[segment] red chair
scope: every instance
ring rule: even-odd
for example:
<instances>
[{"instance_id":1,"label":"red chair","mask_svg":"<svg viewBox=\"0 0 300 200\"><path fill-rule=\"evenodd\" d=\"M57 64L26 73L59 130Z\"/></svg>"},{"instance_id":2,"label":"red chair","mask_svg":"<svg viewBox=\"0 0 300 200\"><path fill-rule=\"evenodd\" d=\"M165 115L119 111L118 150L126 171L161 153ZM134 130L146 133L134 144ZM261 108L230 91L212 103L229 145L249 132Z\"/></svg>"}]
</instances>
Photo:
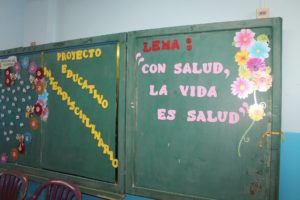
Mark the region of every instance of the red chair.
<instances>
[{"instance_id":1,"label":"red chair","mask_svg":"<svg viewBox=\"0 0 300 200\"><path fill-rule=\"evenodd\" d=\"M81 193L80 189L76 186L72 184L62 180L50 180L40 185L40 187L36 189L36 190L30 200L36 200L40 197L44 195L44 199L47 200L72 200L70 199L77 200L81 200Z\"/></svg>"},{"instance_id":2,"label":"red chair","mask_svg":"<svg viewBox=\"0 0 300 200\"><path fill-rule=\"evenodd\" d=\"M21 173L16 171L3 171L5 172L0 172L0 199L3 200L22 200L25 198L28 187L28 181L26 177Z\"/></svg>"}]
</instances>

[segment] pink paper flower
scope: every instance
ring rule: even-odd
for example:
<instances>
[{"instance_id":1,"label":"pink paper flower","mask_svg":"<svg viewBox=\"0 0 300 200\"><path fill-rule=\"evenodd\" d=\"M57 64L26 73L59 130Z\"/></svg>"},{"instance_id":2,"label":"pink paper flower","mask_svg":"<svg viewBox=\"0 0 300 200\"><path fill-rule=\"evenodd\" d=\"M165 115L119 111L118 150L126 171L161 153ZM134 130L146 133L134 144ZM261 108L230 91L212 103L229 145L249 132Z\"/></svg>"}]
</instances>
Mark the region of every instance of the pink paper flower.
<instances>
[{"instance_id":1,"label":"pink paper flower","mask_svg":"<svg viewBox=\"0 0 300 200\"><path fill-rule=\"evenodd\" d=\"M21 65L19 61L15 63L14 68L15 73L18 74L19 73L21 69Z\"/></svg>"},{"instance_id":2,"label":"pink paper flower","mask_svg":"<svg viewBox=\"0 0 300 200\"><path fill-rule=\"evenodd\" d=\"M262 59L256 58L250 58L247 63L246 65L248 69L249 69L252 74L256 73L260 71L266 71L266 67L265 63Z\"/></svg>"},{"instance_id":3,"label":"pink paper flower","mask_svg":"<svg viewBox=\"0 0 300 200\"><path fill-rule=\"evenodd\" d=\"M35 62L33 61L31 61L29 67L29 73L31 74L35 74L36 70L37 70L37 66Z\"/></svg>"},{"instance_id":4,"label":"pink paper flower","mask_svg":"<svg viewBox=\"0 0 300 200\"><path fill-rule=\"evenodd\" d=\"M233 82L233 84L231 86L231 93L238 96L238 98L243 99L247 98L249 94L251 94L253 91L253 83L247 79L246 79L239 77Z\"/></svg>"},{"instance_id":5,"label":"pink paper flower","mask_svg":"<svg viewBox=\"0 0 300 200\"><path fill-rule=\"evenodd\" d=\"M260 73L256 73L253 77L254 89L259 91L261 92L265 92L271 88L272 84L272 76L269 74L265 72L258 72Z\"/></svg>"},{"instance_id":6,"label":"pink paper flower","mask_svg":"<svg viewBox=\"0 0 300 200\"><path fill-rule=\"evenodd\" d=\"M1 164L6 164L8 160L8 157L6 153L2 153L1 156Z\"/></svg>"},{"instance_id":7,"label":"pink paper flower","mask_svg":"<svg viewBox=\"0 0 300 200\"><path fill-rule=\"evenodd\" d=\"M255 33L253 32L249 29L243 29L239 32L236 32L236 34L234 38L235 47L240 47L241 49L245 49L249 47L253 44L254 40Z\"/></svg>"},{"instance_id":8,"label":"pink paper flower","mask_svg":"<svg viewBox=\"0 0 300 200\"><path fill-rule=\"evenodd\" d=\"M47 108L46 106L43 110L41 117L41 120L45 122L47 121L49 114L48 106Z\"/></svg>"}]
</instances>

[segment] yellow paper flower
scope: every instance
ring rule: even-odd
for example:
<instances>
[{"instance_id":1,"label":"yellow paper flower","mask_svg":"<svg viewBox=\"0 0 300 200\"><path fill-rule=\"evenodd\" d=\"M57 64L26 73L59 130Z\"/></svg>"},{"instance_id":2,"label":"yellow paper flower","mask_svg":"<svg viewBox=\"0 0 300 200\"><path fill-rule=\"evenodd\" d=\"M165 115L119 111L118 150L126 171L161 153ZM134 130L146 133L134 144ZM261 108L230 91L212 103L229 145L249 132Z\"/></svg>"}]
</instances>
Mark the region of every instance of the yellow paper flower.
<instances>
[{"instance_id":1,"label":"yellow paper flower","mask_svg":"<svg viewBox=\"0 0 300 200\"><path fill-rule=\"evenodd\" d=\"M250 71L246 66L242 65L239 67L239 76L243 78L247 78L245 79L251 78L252 75Z\"/></svg>"},{"instance_id":2,"label":"yellow paper flower","mask_svg":"<svg viewBox=\"0 0 300 200\"><path fill-rule=\"evenodd\" d=\"M254 121L258 121L262 120L265 115L264 109L264 105L260 104L254 104L250 106L248 110L248 114L250 118Z\"/></svg>"},{"instance_id":3,"label":"yellow paper flower","mask_svg":"<svg viewBox=\"0 0 300 200\"><path fill-rule=\"evenodd\" d=\"M249 52L246 50L242 50L238 52L237 52L235 56L235 60L238 64L239 65L246 65L247 62L249 57Z\"/></svg>"}]
</instances>

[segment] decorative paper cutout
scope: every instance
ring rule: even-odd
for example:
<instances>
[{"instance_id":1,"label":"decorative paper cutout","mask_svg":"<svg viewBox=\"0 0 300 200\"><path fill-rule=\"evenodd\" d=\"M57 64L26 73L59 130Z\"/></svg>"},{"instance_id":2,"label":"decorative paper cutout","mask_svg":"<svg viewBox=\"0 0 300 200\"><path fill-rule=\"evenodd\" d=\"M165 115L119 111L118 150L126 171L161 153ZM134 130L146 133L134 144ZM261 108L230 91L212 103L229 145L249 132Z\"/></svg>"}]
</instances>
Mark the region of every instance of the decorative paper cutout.
<instances>
[{"instance_id":1,"label":"decorative paper cutout","mask_svg":"<svg viewBox=\"0 0 300 200\"><path fill-rule=\"evenodd\" d=\"M6 153L5 152L1 154L1 164L7 164L8 160L8 157Z\"/></svg>"},{"instance_id":2,"label":"decorative paper cutout","mask_svg":"<svg viewBox=\"0 0 300 200\"><path fill-rule=\"evenodd\" d=\"M261 121L266 116L265 111L266 107L267 107L265 102L258 102L256 96L258 92L267 92L271 88L272 84L271 68L266 66L265 59L269 57L270 48L269 45L269 38L264 34L259 35L255 40L255 34L252 30L248 29L242 29L241 31L236 33L234 39L234 46L241 49L235 54L235 60L239 66L239 77L232 83L231 88L231 93L241 99L245 99L249 97L248 96L253 94L254 104L247 106L248 116L252 121L250 125L243 134L239 142L238 149L238 156L241 157L240 149L243 142L249 142L250 140L247 135L253 126L255 122Z\"/></svg>"},{"instance_id":3,"label":"decorative paper cutout","mask_svg":"<svg viewBox=\"0 0 300 200\"><path fill-rule=\"evenodd\" d=\"M17 57L15 56L9 56L9 57L4 59L0 59L0 69L3 70L4 70L14 65L17 61Z\"/></svg>"},{"instance_id":4,"label":"decorative paper cutout","mask_svg":"<svg viewBox=\"0 0 300 200\"><path fill-rule=\"evenodd\" d=\"M61 67L61 73L64 74L65 74L66 78L68 78L70 79L84 90L88 90L92 96L94 100L95 98L99 105L100 104L103 109L105 109L108 107L109 103L107 99L105 98L103 94L99 93L95 87L95 85L89 85L87 80L82 77L78 74L74 73L71 69L67 69L67 65L65 64L64 63Z\"/></svg>"},{"instance_id":5,"label":"decorative paper cutout","mask_svg":"<svg viewBox=\"0 0 300 200\"><path fill-rule=\"evenodd\" d=\"M24 141L26 145L30 144L32 140L32 134L29 132L25 132L24 135Z\"/></svg>"},{"instance_id":6,"label":"decorative paper cutout","mask_svg":"<svg viewBox=\"0 0 300 200\"><path fill-rule=\"evenodd\" d=\"M19 153L17 149L16 148L12 148L14 149L11 149L10 154L10 156L13 161L17 161L19 157Z\"/></svg>"},{"instance_id":7,"label":"decorative paper cutout","mask_svg":"<svg viewBox=\"0 0 300 200\"><path fill-rule=\"evenodd\" d=\"M29 73L31 74L35 74L37 69L37 65L36 65L35 61L31 61L29 67Z\"/></svg>"},{"instance_id":8,"label":"decorative paper cutout","mask_svg":"<svg viewBox=\"0 0 300 200\"><path fill-rule=\"evenodd\" d=\"M14 69L14 70L16 74L20 73L21 69L21 65L19 61L16 63L15 62Z\"/></svg>"},{"instance_id":9,"label":"decorative paper cutout","mask_svg":"<svg viewBox=\"0 0 300 200\"><path fill-rule=\"evenodd\" d=\"M21 65L23 69L27 69L29 65L29 57L27 56L25 56L21 58Z\"/></svg>"},{"instance_id":10,"label":"decorative paper cutout","mask_svg":"<svg viewBox=\"0 0 300 200\"><path fill-rule=\"evenodd\" d=\"M44 77L44 71L42 67L39 67L36 71L36 78L40 80L41 79Z\"/></svg>"},{"instance_id":11,"label":"decorative paper cutout","mask_svg":"<svg viewBox=\"0 0 300 200\"><path fill-rule=\"evenodd\" d=\"M40 81L38 82L37 82L36 86L36 90L37 94L41 95L44 91L44 83Z\"/></svg>"},{"instance_id":12,"label":"decorative paper cutout","mask_svg":"<svg viewBox=\"0 0 300 200\"><path fill-rule=\"evenodd\" d=\"M39 126L39 122L38 121L35 117L31 117L30 120L29 124L31 129L34 130L36 130Z\"/></svg>"},{"instance_id":13,"label":"decorative paper cutout","mask_svg":"<svg viewBox=\"0 0 300 200\"><path fill-rule=\"evenodd\" d=\"M42 115L43 109L40 103L36 103L38 104L35 104L34 109L35 114L39 115L40 117L41 113Z\"/></svg>"},{"instance_id":14,"label":"decorative paper cutout","mask_svg":"<svg viewBox=\"0 0 300 200\"><path fill-rule=\"evenodd\" d=\"M16 139L17 139L19 143L17 147L18 152L22 154L26 153L25 152L25 148L26 150L24 140L24 135L22 134L17 134Z\"/></svg>"}]
</instances>

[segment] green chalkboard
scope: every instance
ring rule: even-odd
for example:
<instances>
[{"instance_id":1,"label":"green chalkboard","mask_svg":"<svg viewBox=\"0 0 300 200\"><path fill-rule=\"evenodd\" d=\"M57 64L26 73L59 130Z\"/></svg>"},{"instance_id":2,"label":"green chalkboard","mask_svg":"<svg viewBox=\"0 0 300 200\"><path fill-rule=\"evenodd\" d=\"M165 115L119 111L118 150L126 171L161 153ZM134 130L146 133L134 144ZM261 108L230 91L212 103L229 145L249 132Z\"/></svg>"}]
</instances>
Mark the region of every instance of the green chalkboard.
<instances>
[{"instance_id":1,"label":"green chalkboard","mask_svg":"<svg viewBox=\"0 0 300 200\"><path fill-rule=\"evenodd\" d=\"M4 169L16 169L22 171L31 178L39 181L47 179L67 179L79 185L84 192L101 196L120 198L124 190L125 120L125 74L126 38L125 34L110 35L42 45L30 48L23 48L4 51L0 53L1 69L0 102L1 100L0 153L4 160L0 167ZM21 141L16 140L17 134L27 135L29 131L31 141L24 140L25 151L21 152L16 149ZM18 74L12 85L5 85L7 77L6 73ZM20 62L20 71L16 72L14 61ZM11 154L11 149L15 149L14 154L19 156L17 160ZM3 68L8 65L9 71ZM27 61L27 65L23 66L23 62ZM7 64L9 60L13 64ZM31 67L33 61L35 66Z\"/></svg>"},{"instance_id":2,"label":"green chalkboard","mask_svg":"<svg viewBox=\"0 0 300 200\"><path fill-rule=\"evenodd\" d=\"M32 52L30 53L21 53L1 56L0 60L2 60L1 64L0 87L0 114L1 120L0 133L0 152L4 163L7 158L7 162L17 163L21 165L27 165L33 167L40 167L40 161L41 127L42 123L41 119L35 117L34 115L33 118L37 119L39 126L35 129L30 128L30 117L26 116L27 108L29 106L34 106L38 99L38 95L35 88L30 80L30 76L32 76L32 69L40 67L41 61L40 52ZM4 63L9 60L15 60L13 66L6 68ZM16 138L22 135L23 139L23 142L18 139Z\"/></svg>"},{"instance_id":3,"label":"green chalkboard","mask_svg":"<svg viewBox=\"0 0 300 200\"><path fill-rule=\"evenodd\" d=\"M126 188L129 193L149 196L159 199L244 199L276 199L278 183L278 161L279 137L275 133L280 132L280 108L281 80L280 76L281 56L281 19L269 19L171 28L135 32L129 33L128 42L128 66L127 121L126 131L127 135L127 164Z\"/></svg>"},{"instance_id":4,"label":"green chalkboard","mask_svg":"<svg viewBox=\"0 0 300 200\"><path fill-rule=\"evenodd\" d=\"M118 42L112 43L102 43L95 45L81 46L45 52L45 65L51 73L54 80L52 86L49 81L49 108L53 110L50 115L46 126L43 147L42 161L44 168L106 181L114 183L116 180L116 171L109 156L103 154L103 148L98 148L98 141L95 140L90 128L88 128L86 122L82 123L83 118L75 113L82 111L90 120L89 124L95 124L95 130L100 131L104 142L108 145L113 153L113 158L116 159L117 143L117 89L119 82L117 75L119 73L120 67L117 62ZM54 87L55 82L57 82L57 87L61 87L64 92L70 97L72 104L67 99L63 100L63 93L58 95L58 91ZM77 56L72 57L68 60L70 53L77 54L84 51L86 58Z\"/></svg>"}]
</instances>

